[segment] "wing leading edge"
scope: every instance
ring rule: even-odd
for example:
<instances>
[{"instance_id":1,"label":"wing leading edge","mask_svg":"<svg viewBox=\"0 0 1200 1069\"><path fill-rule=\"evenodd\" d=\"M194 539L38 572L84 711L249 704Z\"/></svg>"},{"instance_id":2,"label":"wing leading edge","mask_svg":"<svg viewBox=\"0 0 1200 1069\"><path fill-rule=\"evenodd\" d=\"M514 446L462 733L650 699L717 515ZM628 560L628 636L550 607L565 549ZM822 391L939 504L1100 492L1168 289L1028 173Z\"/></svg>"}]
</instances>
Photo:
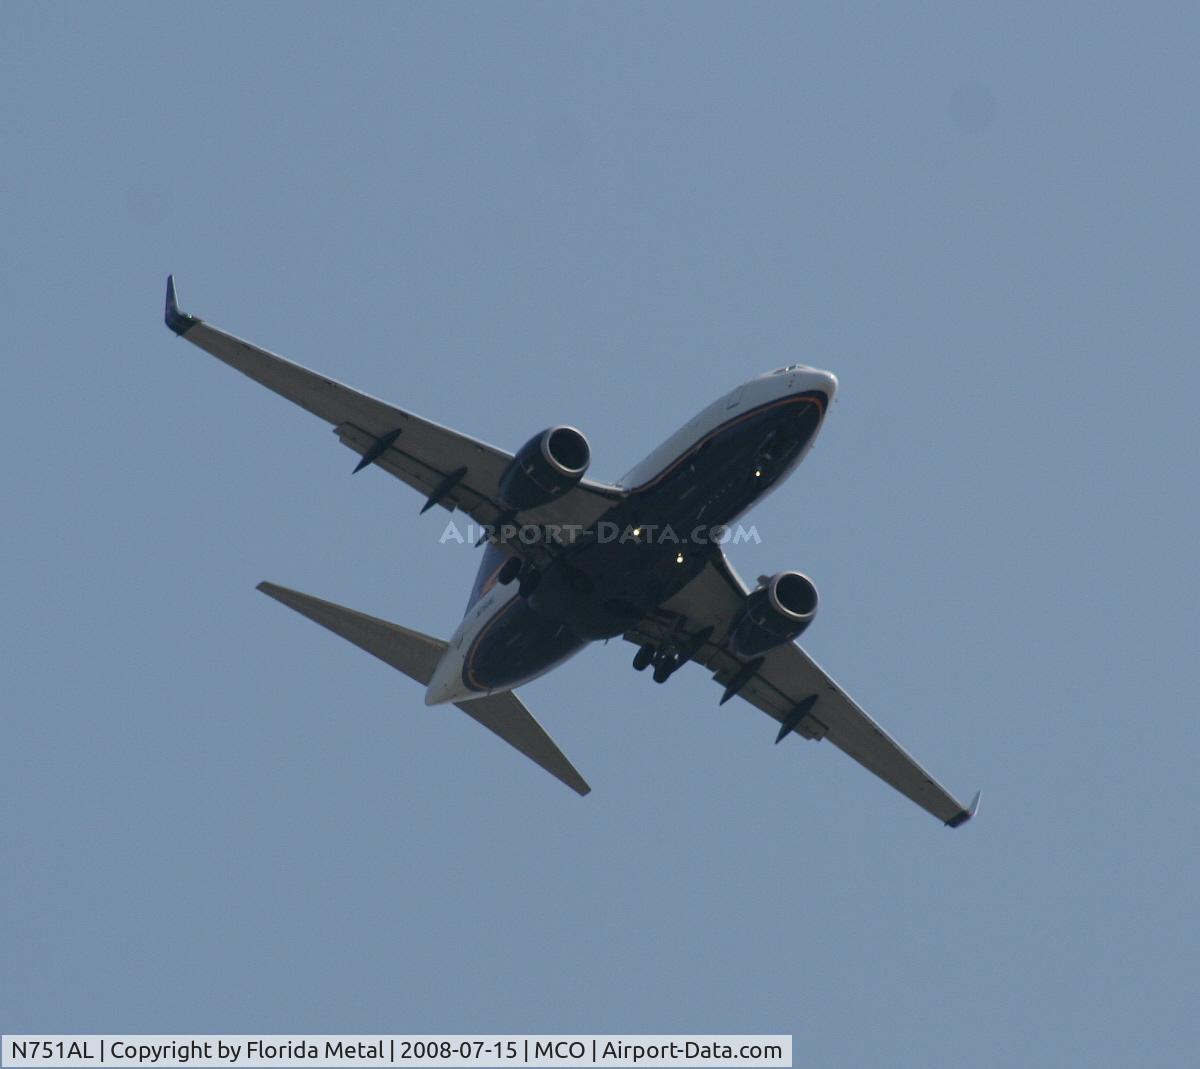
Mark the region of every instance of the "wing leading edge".
<instances>
[{"instance_id":1,"label":"wing leading edge","mask_svg":"<svg viewBox=\"0 0 1200 1069\"><path fill-rule=\"evenodd\" d=\"M512 459L512 454L383 402L213 327L197 317L180 311L173 276L168 276L164 317L168 329L264 386L331 424L340 441L363 457L355 472L373 463L426 495L425 510L435 505L461 509L480 525L493 525L511 516L497 501L498 483ZM554 524L586 530L609 508L620 493L617 489L587 479L547 506L521 513L521 521L530 524Z\"/></svg>"}]
</instances>

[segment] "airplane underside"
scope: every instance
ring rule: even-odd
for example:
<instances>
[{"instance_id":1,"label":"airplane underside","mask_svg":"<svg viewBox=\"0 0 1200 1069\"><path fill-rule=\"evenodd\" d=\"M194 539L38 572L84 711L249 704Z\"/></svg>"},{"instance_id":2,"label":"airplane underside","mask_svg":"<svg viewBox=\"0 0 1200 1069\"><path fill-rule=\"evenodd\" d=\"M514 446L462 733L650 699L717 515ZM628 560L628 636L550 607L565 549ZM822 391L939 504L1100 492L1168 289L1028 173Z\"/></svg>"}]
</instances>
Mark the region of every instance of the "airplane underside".
<instances>
[{"instance_id":1,"label":"airplane underside","mask_svg":"<svg viewBox=\"0 0 1200 1069\"><path fill-rule=\"evenodd\" d=\"M638 647L632 665L662 683L686 663L710 672L723 704L737 697L776 721L775 743L794 738L828 742L951 828L973 817L979 796L967 807L946 790L843 690L797 642L817 614L818 596L812 580L799 571L779 571L750 585L739 577L721 547L727 527L789 474L808 452L838 388L834 374L796 363L753 377L709 404L614 484L587 478L592 452L582 432L567 425L551 426L511 452L401 409L271 353L180 310L173 280L169 277L163 319L172 332L324 421L359 458L353 471L380 470L424 495L423 513L435 507L461 512L490 534L466 611L454 634L445 641L272 583L259 584L263 592L388 663L426 687L426 704L452 703L579 794L588 793L587 783L511 689L561 663L591 641L619 636Z\"/></svg>"},{"instance_id":2,"label":"airplane underside","mask_svg":"<svg viewBox=\"0 0 1200 1069\"><path fill-rule=\"evenodd\" d=\"M817 390L739 414L713 432L646 487L637 489L600 519L597 539L573 546L540 572L525 597L514 588L512 600L495 612L462 655L461 682L470 692L483 693L518 687L562 663L589 642L618 636L696 578L720 545L721 532L795 466L818 427L828 398ZM502 547L490 543L480 567L482 582L502 571L507 555ZM443 685L443 694L432 688L429 696L441 701L467 697L458 687Z\"/></svg>"}]
</instances>

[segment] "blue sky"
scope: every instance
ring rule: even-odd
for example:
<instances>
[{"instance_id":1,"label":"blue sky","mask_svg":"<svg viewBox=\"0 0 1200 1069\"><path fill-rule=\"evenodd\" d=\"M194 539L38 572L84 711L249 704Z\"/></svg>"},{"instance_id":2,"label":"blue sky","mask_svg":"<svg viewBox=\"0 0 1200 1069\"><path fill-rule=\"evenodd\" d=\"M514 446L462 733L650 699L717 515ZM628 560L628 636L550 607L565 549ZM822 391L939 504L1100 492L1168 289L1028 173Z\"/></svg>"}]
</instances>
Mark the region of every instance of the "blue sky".
<instances>
[{"instance_id":1,"label":"blue sky","mask_svg":"<svg viewBox=\"0 0 1200 1069\"><path fill-rule=\"evenodd\" d=\"M1197 100L1200 21L1191 5L548 5L192 8L11 5L0 7L0 273L7 407L0 565L3 719L0 1029L63 1032L794 1032L797 1065L1182 1065L1194 1054L1198 819L1195 796L1197 589ZM835 370L842 390L815 450L789 483L751 514L763 542L731 553L743 575L803 568L823 594L806 646L900 741L961 797L985 789L979 820L951 833L826 744L771 745L777 725L688 668L661 689L630 669L626 643L595 647L521 693L595 788L580 800L452 709L425 709L418 686L253 591L266 578L441 636L452 631L472 580L477 551L437 542L447 518L378 470L350 478L354 458L321 424L169 335L159 317L168 270L188 311L388 400L511 449L559 420L585 429L597 478L616 478L707 402L752 374L798 360Z\"/></svg>"}]
</instances>

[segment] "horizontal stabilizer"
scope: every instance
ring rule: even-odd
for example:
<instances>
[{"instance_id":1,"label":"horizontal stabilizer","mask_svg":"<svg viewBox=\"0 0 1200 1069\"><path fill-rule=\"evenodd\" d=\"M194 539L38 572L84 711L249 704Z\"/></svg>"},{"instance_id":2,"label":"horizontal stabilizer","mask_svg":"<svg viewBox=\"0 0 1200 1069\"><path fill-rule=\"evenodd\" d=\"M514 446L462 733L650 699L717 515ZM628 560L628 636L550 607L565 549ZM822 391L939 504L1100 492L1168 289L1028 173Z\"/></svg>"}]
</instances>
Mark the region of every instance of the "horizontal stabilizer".
<instances>
[{"instance_id":1,"label":"horizontal stabilizer","mask_svg":"<svg viewBox=\"0 0 1200 1069\"><path fill-rule=\"evenodd\" d=\"M384 661L423 685L428 684L447 646L444 641L272 583L262 582L257 589ZM579 794L588 794L590 787L516 695L507 691L455 705Z\"/></svg>"},{"instance_id":2,"label":"horizontal stabilizer","mask_svg":"<svg viewBox=\"0 0 1200 1069\"><path fill-rule=\"evenodd\" d=\"M432 637L269 582L261 582L257 589L370 653L423 685L428 685L433 673L447 646L446 642Z\"/></svg>"},{"instance_id":3,"label":"horizontal stabilizer","mask_svg":"<svg viewBox=\"0 0 1200 1069\"><path fill-rule=\"evenodd\" d=\"M535 762L581 796L588 794L591 788L517 696L511 690L456 704L458 708Z\"/></svg>"}]
</instances>

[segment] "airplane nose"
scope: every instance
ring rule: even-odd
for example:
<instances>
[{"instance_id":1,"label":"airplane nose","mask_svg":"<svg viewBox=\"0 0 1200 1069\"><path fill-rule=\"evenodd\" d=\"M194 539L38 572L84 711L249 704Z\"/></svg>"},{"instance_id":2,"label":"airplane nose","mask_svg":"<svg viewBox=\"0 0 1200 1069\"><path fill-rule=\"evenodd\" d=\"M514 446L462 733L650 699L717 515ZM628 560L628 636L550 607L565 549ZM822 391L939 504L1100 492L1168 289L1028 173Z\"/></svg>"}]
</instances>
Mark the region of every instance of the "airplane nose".
<instances>
[{"instance_id":1,"label":"airplane nose","mask_svg":"<svg viewBox=\"0 0 1200 1069\"><path fill-rule=\"evenodd\" d=\"M831 372L825 371L821 371L817 373L820 380L818 387L826 393L830 403L832 403L838 388L838 381L836 376Z\"/></svg>"}]
</instances>

